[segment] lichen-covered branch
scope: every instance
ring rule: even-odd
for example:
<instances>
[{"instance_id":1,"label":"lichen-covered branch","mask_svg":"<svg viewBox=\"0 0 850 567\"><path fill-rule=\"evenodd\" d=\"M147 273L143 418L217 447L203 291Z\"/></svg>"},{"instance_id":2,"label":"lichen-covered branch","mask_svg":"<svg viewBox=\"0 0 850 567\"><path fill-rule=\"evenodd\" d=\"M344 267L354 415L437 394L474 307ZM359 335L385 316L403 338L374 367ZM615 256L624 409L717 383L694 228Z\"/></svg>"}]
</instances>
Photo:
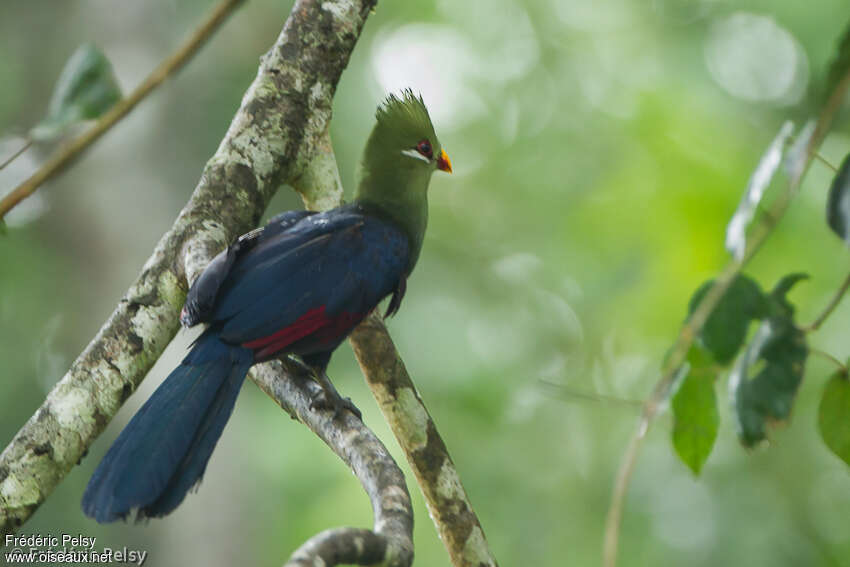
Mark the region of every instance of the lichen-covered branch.
<instances>
[{"instance_id":1,"label":"lichen-covered branch","mask_svg":"<svg viewBox=\"0 0 850 567\"><path fill-rule=\"evenodd\" d=\"M374 313L358 327L350 338L355 354L370 387L416 475L430 513L455 567L494 567L498 565L489 547L477 516L461 483L459 475L433 420L424 405L380 317Z\"/></svg>"},{"instance_id":2,"label":"lichen-covered branch","mask_svg":"<svg viewBox=\"0 0 850 567\"><path fill-rule=\"evenodd\" d=\"M379 316L373 314L356 329L350 338L355 354L370 387L416 475L431 515L454 566L459 567L498 566L491 552L479 521L461 483L459 476L446 447L408 374L391 338ZM338 205L342 193L338 170L329 137L327 134L315 160L302 177L293 183L308 208L329 208Z\"/></svg>"},{"instance_id":3,"label":"lichen-covered branch","mask_svg":"<svg viewBox=\"0 0 850 567\"><path fill-rule=\"evenodd\" d=\"M306 567L318 564L329 566L343 564L364 565L381 564L390 567L408 567L413 561L413 517L412 506L403 475L383 444L359 419L349 412L343 412L335 419L332 412L317 412L311 408L311 402L321 389L315 381L302 378L281 378L285 373L279 361L256 366L252 371L252 379L291 415L306 425L330 447L353 471L370 497L374 514L374 531L354 528L338 528L324 531L310 539L293 554L285 567Z\"/></svg>"},{"instance_id":4,"label":"lichen-covered branch","mask_svg":"<svg viewBox=\"0 0 850 567\"><path fill-rule=\"evenodd\" d=\"M237 235L256 226L270 198L282 183L299 178L326 134L335 87L375 0L297 0L279 38L262 60L259 70L215 155L207 162L197 188L171 229L162 238L140 274L103 327L0 456L0 534L13 532L32 514L76 463L148 372L178 329L178 316L188 284L211 258Z\"/></svg>"},{"instance_id":5,"label":"lichen-covered branch","mask_svg":"<svg viewBox=\"0 0 850 567\"><path fill-rule=\"evenodd\" d=\"M343 196L343 189L329 132L327 127L319 139L313 161L298 177L292 180L291 184L300 195L307 209L317 211L328 210L341 204Z\"/></svg>"}]
</instances>

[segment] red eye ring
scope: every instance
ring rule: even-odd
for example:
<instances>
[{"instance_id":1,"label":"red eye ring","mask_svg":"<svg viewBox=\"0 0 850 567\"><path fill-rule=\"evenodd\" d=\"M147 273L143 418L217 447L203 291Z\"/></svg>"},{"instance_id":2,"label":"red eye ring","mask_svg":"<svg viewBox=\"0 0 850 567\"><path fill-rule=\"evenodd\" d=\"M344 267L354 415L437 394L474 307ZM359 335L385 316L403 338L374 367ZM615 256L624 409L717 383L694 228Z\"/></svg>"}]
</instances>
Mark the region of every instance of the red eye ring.
<instances>
[{"instance_id":1,"label":"red eye ring","mask_svg":"<svg viewBox=\"0 0 850 567\"><path fill-rule=\"evenodd\" d=\"M419 153L429 159L433 159L433 149L430 143L427 139L423 139L417 144L416 149Z\"/></svg>"}]
</instances>

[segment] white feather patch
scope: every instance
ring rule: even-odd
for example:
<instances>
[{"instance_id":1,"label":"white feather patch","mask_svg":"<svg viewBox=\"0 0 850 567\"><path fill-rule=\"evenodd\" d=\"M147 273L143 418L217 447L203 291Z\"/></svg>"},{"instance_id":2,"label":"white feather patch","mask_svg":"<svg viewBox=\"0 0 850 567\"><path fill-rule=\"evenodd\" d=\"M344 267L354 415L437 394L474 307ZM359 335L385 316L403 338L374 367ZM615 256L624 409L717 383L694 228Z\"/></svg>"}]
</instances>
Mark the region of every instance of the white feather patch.
<instances>
[{"instance_id":1,"label":"white feather patch","mask_svg":"<svg viewBox=\"0 0 850 567\"><path fill-rule=\"evenodd\" d=\"M401 153L406 156L421 160L427 163L431 163L429 159L421 154L415 149L408 149L401 152Z\"/></svg>"}]
</instances>

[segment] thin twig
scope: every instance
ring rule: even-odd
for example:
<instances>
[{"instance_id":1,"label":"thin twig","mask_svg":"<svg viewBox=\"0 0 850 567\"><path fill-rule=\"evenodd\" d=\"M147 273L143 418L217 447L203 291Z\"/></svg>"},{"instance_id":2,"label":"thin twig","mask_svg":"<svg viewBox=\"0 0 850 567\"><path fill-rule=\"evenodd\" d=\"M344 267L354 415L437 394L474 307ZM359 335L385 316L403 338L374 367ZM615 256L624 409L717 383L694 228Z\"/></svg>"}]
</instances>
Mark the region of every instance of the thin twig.
<instances>
[{"instance_id":1,"label":"thin twig","mask_svg":"<svg viewBox=\"0 0 850 567\"><path fill-rule=\"evenodd\" d=\"M639 400L622 398L593 392L587 392L575 389L560 383L555 382L540 378L537 382L555 391L560 396L565 399L575 399L583 401L589 401L607 404L627 406L641 408L643 407L643 401Z\"/></svg>"},{"instance_id":2,"label":"thin twig","mask_svg":"<svg viewBox=\"0 0 850 567\"><path fill-rule=\"evenodd\" d=\"M28 149L32 146L33 141L29 138L27 138L24 145L3 162L0 165L0 170L4 169L7 166L21 155Z\"/></svg>"},{"instance_id":3,"label":"thin twig","mask_svg":"<svg viewBox=\"0 0 850 567\"><path fill-rule=\"evenodd\" d=\"M846 373L847 369L846 365L834 356L827 352L813 347L809 347L809 352L814 355L818 356L833 363Z\"/></svg>"},{"instance_id":4,"label":"thin twig","mask_svg":"<svg viewBox=\"0 0 850 567\"><path fill-rule=\"evenodd\" d=\"M88 130L61 148L35 173L0 200L0 220L21 201L29 196L48 180L57 174L97 140L157 87L184 65L214 33L228 17L244 0L221 0L210 13L206 19L180 47L166 59L129 95L118 102Z\"/></svg>"},{"instance_id":5,"label":"thin twig","mask_svg":"<svg viewBox=\"0 0 850 567\"><path fill-rule=\"evenodd\" d=\"M616 479L611 503L606 520L603 548L603 565L612 566L616 564L616 556L618 545L620 523L627 489L637 461L637 457L648 429L651 417L642 414L639 427L630 439L623 457L623 463L618 471Z\"/></svg>"},{"instance_id":6,"label":"thin twig","mask_svg":"<svg viewBox=\"0 0 850 567\"><path fill-rule=\"evenodd\" d=\"M838 168L829 161L818 152L815 152L814 155L815 158L834 172L838 172Z\"/></svg>"},{"instance_id":7,"label":"thin twig","mask_svg":"<svg viewBox=\"0 0 850 567\"><path fill-rule=\"evenodd\" d=\"M850 287L850 273L848 275L840 287L833 296L823 311L811 324L801 327L804 332L810 332L818 330L819 328L837 307L844 295Z\"/></svg>"},{"instance_id":8,"label":"thin twig","mask_svg":"<svg viewBox=\"0 0 850 567\"><path fill-rule=\"evenodd\" d=\"M849 72L836 87L820 115L805 149L805 156L802 167L793 171L786 190L778 197L769 210L753 228L743 257L739 260L730 260L681 329L667 362L663 367L662 376L645 403L643 412L634 435L630 441L620 466L612 493L612 501L609 508L603 546L603 567L614 567L616 563L619 533L625 496L642 442L663 401L668 394L676 372L685 360L688 350L710 315L742 268L762 246L788 208L799 188L803 178L811 163L815 152L822 142L850 86Z\"/></svg>"},{"instance_id":9,"label":"thin twig","mask_svg":"<svg viewBox=\"0 0 850 567\"><path fill-rule=\"evenodd\" d=\"M834 165L818 151L813 150L812 155L813 158L819 161L828 168L832 170L833 172L837 172L837 167ZM790 144L794 143L799 139L799 135L793 135L789 137L788 142Z\"/></svg>"}]
</instances>

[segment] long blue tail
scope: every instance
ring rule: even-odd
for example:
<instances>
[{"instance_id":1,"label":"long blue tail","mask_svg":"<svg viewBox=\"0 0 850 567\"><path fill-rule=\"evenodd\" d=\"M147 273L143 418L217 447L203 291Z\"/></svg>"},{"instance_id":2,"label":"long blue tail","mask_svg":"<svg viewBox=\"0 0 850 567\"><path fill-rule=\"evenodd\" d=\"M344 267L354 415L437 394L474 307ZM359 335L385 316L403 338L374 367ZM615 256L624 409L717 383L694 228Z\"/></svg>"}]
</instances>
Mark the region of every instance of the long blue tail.
<instances>
[{"instance_id":1,"label":"long blue tail","mask_svg":"<svg viewBox=\"0 0 850 567\"><path fill-rule=\"evenodd\" d=\"M204 334L198 340L193 349L152 395L127 425L106 454L90 480L82 500L82 507L85 514L101 523L123 518L136 509L138 519L164 516L176 508L191 488L199 482L214 448L233 409L238 392L253 361L252 351L244 348L226 345L214 334Z\"/></svg>"}]
</instances>

